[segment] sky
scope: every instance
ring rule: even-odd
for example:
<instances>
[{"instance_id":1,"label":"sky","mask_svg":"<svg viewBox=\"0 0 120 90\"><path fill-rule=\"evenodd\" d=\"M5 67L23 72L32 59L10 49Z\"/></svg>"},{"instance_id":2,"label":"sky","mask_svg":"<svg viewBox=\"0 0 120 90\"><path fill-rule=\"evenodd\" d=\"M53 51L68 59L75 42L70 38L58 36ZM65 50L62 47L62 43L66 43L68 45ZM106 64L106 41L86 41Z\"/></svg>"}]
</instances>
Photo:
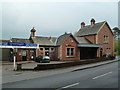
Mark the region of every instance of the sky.
<instances>
[{"instance_id":1,"label":"sky","mask_svg":"<svg viewBox=\"0 0 120 90\"><path fill-rule=\"evenodd\" d=\"M36 36L50 36L57 37L66 32L71 33L73 33L79 30L80 28L80 24L81 22L85 22L86 26L90 24L90 20L93 18L95 19L96 23L98 22L107 21L111 28L118 27L118 3L117 1L113 2L94 2L96 1L88 2L68 2L70 1L62 2L54 2L56 1L50 2L16 2L12 1L14 2L3 2L1 6L1 3L0 5L2 8L2 17L0 17L0 23L2 23L2 39L19 38L29 38L30 36L30 31L34 26L36 30Z\"/></svg>"}]
</instances>

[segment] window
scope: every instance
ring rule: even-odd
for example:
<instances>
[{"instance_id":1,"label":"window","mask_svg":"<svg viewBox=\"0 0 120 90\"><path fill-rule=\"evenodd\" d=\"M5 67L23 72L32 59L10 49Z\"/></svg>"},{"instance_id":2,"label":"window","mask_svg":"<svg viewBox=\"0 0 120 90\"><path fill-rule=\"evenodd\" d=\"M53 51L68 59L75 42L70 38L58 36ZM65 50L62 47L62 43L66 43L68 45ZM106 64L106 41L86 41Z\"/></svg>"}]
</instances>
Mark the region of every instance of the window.
<instances>
[{"instance_id":1,"label":"window","mask_svg":"<svg viewBox=\"0 0 120 90\"><path fill-rule=\"evenodd\" d=\"M51 48L51 51L55 50L53 49L55 48Z\"/></svg>"},{"instance_id":2,"label":"window","mask_svg":"<svg viewBox=\"0 0 120 90\"><path fill-rule=\"evenodd\" d=\"M45 48L45 51L49 51L49 48Z\"/></svg>"},{"instance_id":3,"label":"window","mask_svg":"<svg viewBox=\"0 0 120 90\"><path fill-rule=\"evenodd\" d=\"M67 48L67 57L73 57L74 55L74 48Z\"/></svg>"},{"instance_id":4,"label":"window","mask_svg":"<svg viewBox=\"0 0 120 90\"><path fill-rule=\"evenodd\" d=\"M67 56L70 56L70 48L67 48Z\"/></svg>"},{"instance_id":5,"label":"window","mask_svg":"<svg viewBox=\"0 0 120 90\"><path fill-rule=\"evenodd\" d=\"M71 56L74 56L74 48L71 48Z\"/></svg>"},{"instance_id":6,"label":"window","mask_svg":"<svg viewBox=\"0 0 120 90\"><path fill-rule=\"evenodd\" d=\"M73 39L70 39L70 42L74 42Z\"/></svg>"},{"instance_id":7,"label":"window","mask_svg":"<svg viewBox=\"0 0 120 90\"><path fill-rule=\"evenodd\" d=\"M43 51L43 48L40 48L40 51Z\"/></svg>"},{"instance_id":8,"label":"window","mask_svg":"<svg viewBox=\"0 0 120 90\"><path fill-rule=\"evenodd\" d=\"M106 35L104 35L104 43L108 43L109 41L109 37Z\"/></svg>"},{"instance_id":9,"label":"window","mask_svg":"<svg viewBox=\"0 0 120 90\"><path fill-rule=\"evenodd\" d=\"M110 48L106 48L106 54L110 54L110 50L112 50Z\"/></svg>"}]
</instances>

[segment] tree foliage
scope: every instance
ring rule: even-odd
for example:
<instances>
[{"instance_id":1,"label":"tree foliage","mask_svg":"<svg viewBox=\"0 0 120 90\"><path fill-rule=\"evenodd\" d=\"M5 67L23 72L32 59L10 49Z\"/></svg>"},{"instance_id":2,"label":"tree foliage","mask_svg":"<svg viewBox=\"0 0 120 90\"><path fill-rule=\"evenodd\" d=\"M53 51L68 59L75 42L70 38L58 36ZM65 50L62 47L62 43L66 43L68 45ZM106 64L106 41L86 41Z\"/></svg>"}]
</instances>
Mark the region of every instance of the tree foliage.
<instances>
[{"instance_id":1,"label":"tree foliage","mask_svg":"<svg viewBox=\"0 0 120 90\"><path fill-rule=\"evenodd\" d=\"M115 40L115 50L118 56L119 54L120 56L120 29L117 27L115 27L113 28Z\"/></svg>"},{"instance_id":2,"label":"tree foliage","mask_svg":"<svg viewBox=\"0 0 120 90\"><path fill-rule=\"evenodd\" d=\"M116 54L116 55L120 55L120 46L118 40L114 40L114 47Z\"/></svg>"},{"instance_id":3,"label":"tree foliage","mask_svg":"<svg viewBox=\"0 0 120 90\"><path fill-rule=\"evenodd\" d=\"M120 37L120 29L118 27L114 27L113 30L115 39L119 39Z\"/></svg>"}]
</instances>

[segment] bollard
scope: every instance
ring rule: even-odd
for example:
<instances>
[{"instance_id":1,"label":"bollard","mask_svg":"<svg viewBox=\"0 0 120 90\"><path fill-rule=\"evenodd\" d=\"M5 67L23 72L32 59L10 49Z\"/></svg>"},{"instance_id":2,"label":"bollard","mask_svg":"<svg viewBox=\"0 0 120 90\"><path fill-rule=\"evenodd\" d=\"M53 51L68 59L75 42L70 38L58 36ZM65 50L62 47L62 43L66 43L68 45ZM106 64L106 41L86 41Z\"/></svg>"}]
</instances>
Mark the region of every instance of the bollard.
<instances>
[{"instance_id":1,"label":"bollard","mask_svg":"<svg viewBox=\"0 0 120 90\"><path fill-rule=\"evenodd\" d=\"M17 70L22 70L22 64L17 64Z\"/></svg>"}]
</instances>

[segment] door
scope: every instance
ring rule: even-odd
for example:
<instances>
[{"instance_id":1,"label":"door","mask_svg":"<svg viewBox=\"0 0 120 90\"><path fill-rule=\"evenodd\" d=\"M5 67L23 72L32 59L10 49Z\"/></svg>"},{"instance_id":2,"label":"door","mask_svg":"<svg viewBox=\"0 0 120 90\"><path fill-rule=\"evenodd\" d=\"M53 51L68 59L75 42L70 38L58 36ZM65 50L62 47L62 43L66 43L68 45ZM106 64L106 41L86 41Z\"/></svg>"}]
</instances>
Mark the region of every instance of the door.
<instances>
[{"instance_id":1,"label":"door","mask_svg":"<svg viewBox=\"0 0 120 90\"><path fill-rule=\"evenodd\" d=\"M45 56L49 56L49 51L47 52L45 52Z\"/></svg>"},{"instance_id":2,"label":"door","mask_svg":"<svg viewBox=\"0 0 120 90\"><path fill-rule=\"evenodd\" d=\"M27 61L27 52L28 51L24 50L22 52L22 61Z\"/></svg>"},{"instance_id":3,"label":"door","mask_svg":"<svg viewBox=\"0 0 120 90\"><path fill-rule=\"evenodd\" d=\"M101 47L100 52L100 57L102 57L102 55L103 49Z\"/></svg>"}]
</instances>

